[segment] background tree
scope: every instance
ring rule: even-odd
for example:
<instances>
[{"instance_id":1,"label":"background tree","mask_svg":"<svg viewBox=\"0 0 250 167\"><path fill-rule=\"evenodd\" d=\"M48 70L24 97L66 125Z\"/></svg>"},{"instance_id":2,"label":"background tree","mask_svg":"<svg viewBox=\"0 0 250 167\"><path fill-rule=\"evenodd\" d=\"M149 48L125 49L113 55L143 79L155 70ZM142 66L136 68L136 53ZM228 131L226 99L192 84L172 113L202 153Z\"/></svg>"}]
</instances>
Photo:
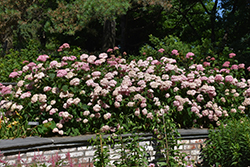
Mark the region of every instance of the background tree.
<instances>
[{"instance_id":1,"label":"background tree","mask_svg":"<svg viewBox=\"0 0 250 167\"><path fill-rule=\"evenodd\" d=\"M245 61L247 62L250 57L250 27L247 25L250 25L250 1L248 0L221 0L221 2L220 6L222 10L222 17L220 21L220 22L223 26L224 32L224 46L230 47L233 51L238 53L238 54L242 56L240 57L241 61Z\"/></svg>"},{"instance_id":2,"label":"background tree","mask_svg":"<svg viewBox=\"0 0 250 167\"><path fill-rule=\"evenodd\" d=\"M7 51L11 48L13 48L13 43L16 43L16 47L21 48L25 46L30 39L34 39L39 41L43 41L43 38L46 38L45 33L43 27L45 22L47 18L47 10L55 5L55 1L41 0L2 0L0 3L0 40L2 44L5 51Z\"/></svg>"},{"instance_id":3,"label":"background tree","mask_svg":"<svg viewBox=\"0 0 250 167\"><path fill-rule=\"evenodd\" d=\"M96 21L99 21L99 26L103 26L102 35L102 42L101 46L99 50L105 51L110 47L115 47L117 38L121 44L121 48L125 48L125 35L126 34L127 21L126 17L131 17L131 19L135 19L132 17L139 17L134 15L130 15L131 11L136 11L141 10L145 11L153 6L160 6L165 9L170 7L169 1L163 1L158 0L156 1L152 1L144 0L146 1L132 0L119 0L111 1L103 0L99 1L91 0L77 0L68 2L64 1L59 1L57 9L48 11L51 17L50 22L47 22L46 27L50 33L61 33L65 35L74 35L78 32L88 29L90 24ZM120 32L120 37L118 37L117 32ZM121 28L121 31L115 31Z\"/></svg>"}]
</instances>

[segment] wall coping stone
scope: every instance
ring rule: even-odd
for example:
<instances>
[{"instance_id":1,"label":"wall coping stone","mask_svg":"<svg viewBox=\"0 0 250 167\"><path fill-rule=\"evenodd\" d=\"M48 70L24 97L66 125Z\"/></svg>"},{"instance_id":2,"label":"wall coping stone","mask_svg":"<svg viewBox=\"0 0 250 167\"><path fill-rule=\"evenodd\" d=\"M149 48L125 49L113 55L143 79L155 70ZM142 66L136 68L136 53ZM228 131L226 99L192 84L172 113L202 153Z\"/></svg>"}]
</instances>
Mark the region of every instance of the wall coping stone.
<instances>
[{"instance_id":1,"label":"wall coping stone","mask_svg":"<svg viewBox=\"0 0 250 167\"><path fill-rule=\"evenodd\" d=\"M21 152L24 152L38 150L46 150L65 147L73 147L90 145L90 143L88 142L91 138L95 138L97 136L94 134L85 134L87 135L83 135L72 137L68 136L56 137L45 138L37 137L17 138L12 140L0 140L0 150L2 154L6 155L13 154ZM209 130L207 129L178 129L178 133L179 132L181 136L177 138L179 138L183 140L208 138L208 134ZM139 139L144 140L149 140L153 137L151 133L140 133L138 134L142 137ZM131 134L126 134L121 136L126 137L133 135ZM111 135L105 135L102 137L106 138L110 136Z\"/></svg>"},{"instance_id":2,"label":"wall coping stone","mask_svg":"<svg viewBox=\"0 0 250 167\"><path fill-rule=\"evenodd\" d=\"M2 83L0 81L1 85L2 84L5 86L11 85L14 86L18 84L16 83L6 82L2 82Z\"/></svg>"}]
</instances>

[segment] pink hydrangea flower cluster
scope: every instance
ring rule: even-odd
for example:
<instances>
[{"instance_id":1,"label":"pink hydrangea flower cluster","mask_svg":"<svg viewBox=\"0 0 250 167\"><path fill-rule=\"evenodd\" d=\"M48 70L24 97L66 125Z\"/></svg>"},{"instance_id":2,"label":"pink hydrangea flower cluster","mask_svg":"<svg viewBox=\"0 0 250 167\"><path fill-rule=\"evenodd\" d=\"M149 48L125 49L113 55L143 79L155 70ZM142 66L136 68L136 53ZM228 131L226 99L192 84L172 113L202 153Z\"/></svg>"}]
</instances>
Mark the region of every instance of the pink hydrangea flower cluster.
<instances>
[{"instance_id":1,"label":"pink hydrangea flower cluster","mask_svg":"<svg viewBox=\"0 0 250 167\"><path fill-rule=\"evenodd\" d=\"M70 45L67 43L65 43L59 47L58 52L63 51L63 49L68 48L70 48Z\"/></svg>"},{"instance_id":2,"label":"pink hydrangea flower cluster","mask_svg":"<svg viewBox=\"0 0 250 167\"><path fill-rule=\"evenodd\" d=\"M236 54L234 53L230 53L229 56L229 58L232 58L236 56Z\"/></svg>"},{"instance_id":3,"label":"pink hydrangea flower cluster","mask_svg":"<svg viewBox=\"0 0 250 167\"><path fill-rule=\"evenodd\" d=\"M177 55L175 56L179 55L178 50L174 49L174 51L173 49L171 53L173 54L171 55Z\"/></svg>"},{"instance_id":4,"label":"pink hydrangea flower cluster","mask_svg":"<svg viewBox=\"0 0 250 167\"><path fill-rule=\"evenodd\" d=\"M215 69L209 66L214 62L205 62L202 64L192 64L186 69L180 68L175 59L166 57L156 60L149 56L146 60L134 60L127 63L125 59L113 57L109 58L107 53L101 53L99 56L83 54L79 58L72 56L64 56L61 61L51 61L50 63L38 64L31 62L24 66L21 73L14 73L11 75L16 77L20 74L20 80L17 84L17 89L13 93L14 97L14 101L21 101L30 102L35 109L48 117L44 122L54 122L56 126L51 132L63 135L68 133L66 131L72 123L81 126L90 128L93 122L98 122L103 125L97 128L103 132L115 132L119 126L117 115L122 114L127 114L127 119L136 122L144 121L149 124L153 121L158 120L165 114L169 113L170 109L181 114L187 112L191 115L190 119L215 122L219 124L220 119L244 113L250 103L250 81L243 78L237 79L233 72L246 68L244 64L234 65L230 66L230 61L226 62L222 65L224 69ZM6 111L23 110L22 105L14 102L8 102L7 100L0 102ZM11 92L11 88L0 85L1 95L7 96ZM224 85L233 87L236 89L223 92L220 92ZM190 52L186 55L187 60L194 58L194 54ZM227 106L228 99L232 100L233 106ZM172 55L179 55L177 50L173 50ZM39 61L47 61L40 56ZM164 53L164 49L160 51Z\"/></svg>"},{"instance_id":5,"label":"pink hydrangea flower cluster","mask_svg":"<svg viewBox=\"0 0 250 167\"><path fill-rule=\"evenodd\" d=\"M165 50L162 48L158 50L158 52L163 53Z\"/></svg>"},{"instance_id":6,"label":"pink hydrangea flower cluster","mask_svg":"<svg viewBox=\"0 0 250 167\"><path fill-rule=\"evenodd\" d=\"M47 55L40 55L37 59L37 61L41 61L44 62L50 57Z\"/></svg>"},{"instance_id":7,"label":"pink hydrangea flower cluster","mask_svg":"<svg viewBox=\"0 0 250 167\"><path fill-rule=\"evenodd\" d=\"M194 54L195 53L189 52L186 54L186 58L189 59L191 59L192 61Z\"/></svg>"}]
</instances>

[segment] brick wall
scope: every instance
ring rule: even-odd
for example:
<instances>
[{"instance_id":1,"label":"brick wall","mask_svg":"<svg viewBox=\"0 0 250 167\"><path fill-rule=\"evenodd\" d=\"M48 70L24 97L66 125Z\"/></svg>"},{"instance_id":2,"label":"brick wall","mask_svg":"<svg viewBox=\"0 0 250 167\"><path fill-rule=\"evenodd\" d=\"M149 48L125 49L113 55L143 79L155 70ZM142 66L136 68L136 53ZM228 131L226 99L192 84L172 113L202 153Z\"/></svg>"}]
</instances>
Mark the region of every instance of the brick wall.
<instances>
[{"instance_id":1,"label":"brick wall","mask_svg":"<svg viewBox=\"0 0 250 167\"><path fill-rule=\"evenodd\" d=\"M94 136L89 135L85 135L87 136L52 138L38 138L32 137L24 139L6 140L0 140L0 149L4 156L3 155L0 159L7 162L11 165L16 164L19 155L20 159L28 164L32 163L34 159L34 156L40 159L44 158L44 160L52 159L56 154L66 161L67 163L68 159L66 155L67 153L70 155L72 162L75 166L89 167L93 166L92 162L95 151L93 147L87 141ZM188 133L184 130L185 133L182 134L182 139L179 143L183 144L178 148L174 148L186 153L192 161L199 162L199 156L201 147L206 139L206 135L204 135L208 131L203 131L205 133L196 135ZM153 161L155 158L155 147L150 139L150 135L145 135L143 140L139 144L145 147L147 152L150 156L148 161ZM111 146L109 146L111 156L110 163L112 163L117 159L119 159L119 156ZM47 166L52 163L46 163ZM0 167L4 165L0 163Z\"/></svg>"}]
</instances>

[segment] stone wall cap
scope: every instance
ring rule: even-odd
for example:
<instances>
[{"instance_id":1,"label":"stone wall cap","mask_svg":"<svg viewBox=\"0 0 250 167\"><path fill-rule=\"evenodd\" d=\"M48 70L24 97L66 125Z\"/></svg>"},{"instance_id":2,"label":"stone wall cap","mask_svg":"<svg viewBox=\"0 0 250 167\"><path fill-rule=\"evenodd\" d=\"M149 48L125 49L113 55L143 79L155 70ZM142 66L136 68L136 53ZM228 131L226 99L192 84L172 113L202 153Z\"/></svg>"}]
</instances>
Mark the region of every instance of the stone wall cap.
<instances>
[{"instance_id":1,"label":"stone wall cap","mask_svg":"<svg viewBox=\"0 0 250 167\"><path fill-rule=\"evenodd\" d=\"M49 138L53 141L54 144L71 143L73 142L75 143L80 142L78 143L82 142L86 142L97 135L93 134L87 134L85 135L75 136L73 137L69 136L57 137L53 137Z\"/></svg>"},{"instance_id":2,"label":"stone wall cap","mask_svg":"<svg viewBox=\"0 0 250 167\"><path fill-rule=\"evenodd\" d=\"M33 146L42 145L52 144L53 142L52 140L48 138L32 137L28 137L26 138L18 138L11 140L0 140L0 150L12 149L14 148L29 147Z\"/></svg>"},{"instance_id":3,"label":"stone wall cap","mask_svg":"<svg viewBox=\"0 0 250 167\"><path fill-rule=\"evenodd\" d=\"M181 135L182 136L186 136L189 135L187 136L194 135L208 135L209 133L209 129L204 128L204 129L193 128L191 129L178 129L178 131Z\"/></svg>"},{"instance_id":4,"label":"stone wall cap","mask_svg":"<svg viewBox=\"0 0 250 167\"><path fill-rule=\"evenodd\" d=\"M79 145L81 143L89 143L90 145L89 141L91 138L95 138L97 136L94 134L84 134L86 135L74 136L76 137L66 136L53 137L45 138L37 137L17 138L13 140L0 140L0 149L1 151L14 150L23 148L27 148L31 149L36 147L37 148L51 146L59 146L68 145L74 143L75 145ZM206 138L210 130L206 129L178 129L178 133L179 132L181 136L177 138L185 139ZM141 140L148 140L152 137L152 133L140 133L136 135L139 135ZM133 136L133 134L129 133L121 136L126 137ZM109 134L103 136L103 138L106 138L111 135Z\"/></svg>"}]
</instances>

